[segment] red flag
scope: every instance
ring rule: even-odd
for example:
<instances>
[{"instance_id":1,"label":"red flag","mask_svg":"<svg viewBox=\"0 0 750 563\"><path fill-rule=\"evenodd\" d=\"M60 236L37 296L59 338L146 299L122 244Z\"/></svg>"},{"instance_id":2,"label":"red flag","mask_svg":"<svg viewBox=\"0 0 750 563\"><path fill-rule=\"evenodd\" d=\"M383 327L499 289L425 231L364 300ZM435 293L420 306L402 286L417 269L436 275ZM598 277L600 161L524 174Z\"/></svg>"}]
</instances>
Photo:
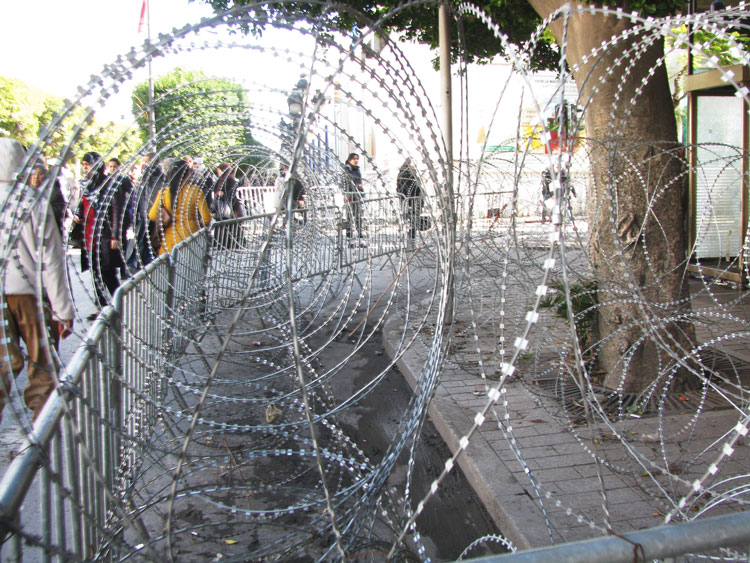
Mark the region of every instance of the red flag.
<instances>
[{"instance_id":1,"label":"red flag","mask_svg":"<svg viewBox=\"0 0 750 563\"><path fill-rule=\"evenodd\" d=\"M141 33L145 18L146 8L146 0L143 0L142 5L138 29L138 33Z\"/></svg>"}]
</instances>

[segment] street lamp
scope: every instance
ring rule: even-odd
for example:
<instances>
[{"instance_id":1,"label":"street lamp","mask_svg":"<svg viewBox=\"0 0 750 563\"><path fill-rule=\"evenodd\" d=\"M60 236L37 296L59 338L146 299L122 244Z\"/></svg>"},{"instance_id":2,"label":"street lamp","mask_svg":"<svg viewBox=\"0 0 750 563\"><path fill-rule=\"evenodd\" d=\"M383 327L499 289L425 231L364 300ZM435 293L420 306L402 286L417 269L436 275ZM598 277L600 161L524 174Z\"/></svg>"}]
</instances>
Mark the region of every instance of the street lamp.
<instances>
[{"instance_id":1,"label":"street lamp","mask_svg":"<svg viewBox=\"0 0 750 563\"><path fill-rule=\"evenodd\" d=\"M288 110L288 115L291 119L291 123L286 123L283 117L280 122L280 126L282 137L282 148L290 154L293 152L295 139L300 125L304 103L304 96L307 90L308 82L305 78L300 78L287 98Z\"/></svg>"},{"instance_id":2,"label":"street lamp","mask_svg":"<svg viewBox=\"0 0 750 563\"><path fill-rule=\"evenodd\" d=\"M296 85L287 99L289 114L295 122L301 116L303 108L303 103L304 99L303 95L307 88L308 83L306 79L301 78Z\"/></svg>"}]
</instances>

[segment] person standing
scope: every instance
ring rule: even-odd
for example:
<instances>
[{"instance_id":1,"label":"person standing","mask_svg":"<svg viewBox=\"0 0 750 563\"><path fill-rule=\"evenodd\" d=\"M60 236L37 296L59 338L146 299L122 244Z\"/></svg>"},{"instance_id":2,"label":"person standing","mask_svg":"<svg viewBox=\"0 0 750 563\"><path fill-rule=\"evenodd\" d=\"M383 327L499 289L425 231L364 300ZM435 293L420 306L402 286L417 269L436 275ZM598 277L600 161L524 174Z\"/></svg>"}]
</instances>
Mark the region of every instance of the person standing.
<instances>
[{"instance_id":1,"label":"person standing","mask_svg":"<svg viewBox=\"0 0 750 563\"><path fill-rule=\"evenodd\" d=\"M560 186L560 193L566 203L568 216L571 220L573 219L572 208L570 204L569 197L576 197L576 193L574 188L571 184L566 170L561 170L554 165L549 167L542 172L542 185L541 189L542 201L542 222L551 221L552 213L552 208L558 203L556 194L553 190L551 186L553 179L559 180Z\"/></svg>"},{"instance_id":2,"label":"person standing","mask_svg":"<svg viewBox=\"0 0 750 563\"><path fill-rule=\"evenodd\" d=\"M113 157L107 162L108 186L113 187L120 201L122 201L121 224L119 231L122 253L124 256L123 264L120 268L120 280L127 279L130 275L126 262L128 256L131 256L134 251L135 244L129 244L128 232L133 224L134 216L134 203L133 184L129 175L121 174L121 163L119 159Z\"/></svg>"},{"instance_id":3,"label":"person standing","mask_svg":"<svg viewBox=\"0 0 750 563\"><path fill-rule=\"evenodd\" d=\"M134 216L136 243L137 252L128 257L128 266L131 271L136 271L150 263L157 255L158 248L152 250L149 239L149 227L148 212L153 201L166 182L165 175L155 152L148 152L144 158L144 166L138 186Z\"/></svg>"},{"instance_id":4,"label":"person standing","mask_svg":"<svg viewBox=\"0 0 750 563\"><path fill-rule=\"evenodd\" d=\"M88 316L86 320L94 320L119 286L117 271L122 265L120 229L122 218L123 201L121 192L106 180L104 173L104 164L99 153L89 152L83 156L81 165L83 177L81 182L82 200L77 212L74 216L73 221L84 225L84 243L81 255L81 269L85 272L90 266L96 298L97 311Z\"/></svg>"},{"instance_id":5,"label":"person standing","mask_svg":"<svg viewBox=\"0 0 750 563\"><path fill-rule=\"evenodd\" d=\"M553 201L554 194L551 189L551 186L553 171L552 167L543 170L541 178L541 202L542 206L541 221L544 223L551 219L551 209L554 204L554 199ZM547 218L549 214L550 219Z\"/></svg>"},{"instance_id":6,"label":"person standing","mask_svg":"<svg viewBox=\"0 0 750 563\"><path fill-rule=\"evenodd\" d=\"M158 255L170 252L177 244L186 239L199 230L211 223L212 218L209 208L202 191L197 185L190 183L191 170L186 161L178 160L173 163L169 170L168 177L168 184L159 191L148 214L149 220L156 223L156 228L161 229L161 240Z\"/></svg>"},{"instance_id":7,"label":"person standing","mask_svg":"<svg viewBox=\"0 0 750 563\"><path fill-rule=\"evenodd\" d=\"M59 181L56 177L53 181L49 194L49 205L52 210L56 222L61 233L63 232L67 205ZM31 187L36 189L42 186L48 174L47 168L40 160L34 164L29 180Z\"/></svg>"},{"instance_id":8,"label":"person standing","mask_svg":"<svg viewBox=\"0 0 750 563\"><path fill-rule=\"evenodd\" d=\"M422 202L422 184L417 171L411 159L407 158L400 168L397 178L397 190L402 202L402 206L409 224L409 236L412 241L416 238L416 231L420 229L419 221L421 220Z\"/></svg>"},{"instance_id":9,"label":"person standing","mask_svg":"<svg viewBox=\"0 0 750 563\"><path fill-rule=\"evenodd\" d=\"M244 215L241 203L238 198L237 189L239 184L234 174L234 169L230 163L220 163L215 170L218 177L213 186L212 199L210 206L216 219L220 220L225 219L238 218Z\"/></svg>"},{"instance_id":10,"label":"person standing","mask_svg":"<svg viewBox=\"0 0 750 563\"><path fill-rule=\"evenodd\" d=\"M214 218L219 221L224 220L238 218L245 214L237 192L239 183L234 174L234 169L230 163L222 163L217 166L215 173L218 177L214 185L211 201L209 207ZM242 226L236 222L231 224L221 225L214 230L214 238L220 245L229 250L237 249L241 246L242 238Z\"/></svg>"},{"instance_id":11,"label":"person standing","mask_svg":"<svg viewBox=\"0 0 750 563\"><path fill-rule=\"evenodd\" d=\"M356 229L359 238L363 239L364 235L362 229L362 203L363 187L361 171L358 164L359 156L357 153L351 153L347 158L344 168L345 173L343 190L346 200L347 212L346 235L352 245L353 230ZM364 246L364 244L361 240L359 245Z\"/></svg>"},{"instance_id":12,"label":"person standing","mask_svg":"<svg viewBox=\"0 0 750 563\"><path fill-rule=\"evenodd\" d=\"M289 180L289 186L291 190L291 210L294 221L299 223L306 224L307 220L307 212L305 208L305 202L306 190L304 184L295 173ZM276 194L277 199L285 196L285 192L286 184L284 180L290 167L286 164L282 164L276 186ZM285 199L282 203L284 211L286 212L288 203ZM295 213L299 213L298 217Z\"/></svg>"},{"instance_id":13,"label":"person standing","mask_svg":"<svg viewBox=\"0 0 750 563\"><path fill-rule=\"evenodd\" d=\"M307 223L307 213L305 201L306 190L301 180L295 175L292 181L292 201L293 209L298 211L298 212L302 219L299 220L295 218L295 221L305 224Z\"/></svg>"},{"instance_id":14,"label":"person standing","mask_svg":"<svg viewBox=\"0 0 750 563\"><path fill-rule=\"evenodd\" d=\"M28 382L23 392L25 405L33 412L33 421L37 418L48 398L56 386L58 369L54 357L59 338L67 338L73 329L74 307L67 280L65 254L61 235L51 209L43 198L33 201L33 191L24 189L18 199L18 210L28 206L28 214L20 225L14 225L13 232L18 237L2 243L4 263L2 303L4 323L0 323L0 373L2 377L0 388L0 420L13 379L27 366ZM0 195L3 201L9 201L17 175L24 158L24 149L17 141L5 138L0 140ZM20 347L21 339L26 349L25 356Z\"/></svg>"},{"instance_id":15,"label":"person standing","mask_svg":"<svg viewBox=\"0 0 750 563\"><path fill-rule=\"evenodd\" d=\"M72 210L77 208L80 198L79 187L73 173L69 168L68 163L66 162L60 164L59 171L58 180L61 184L61 190L65 200L66 200L68 209Z\"/></svg>"},{"instance_id":16,"label":"person standing","mask_svg":"<svg viewBox=\"0 0 750 563\"><path fill-rule=\"evenodd\" d=\"M191 179L191 183L199 186L203 192L207 202L211 207L215 181L216 183L217 177L204 165L202 157L194 157L192 161L191 167L193 171L193 178Z\"/></svg>"}]
</instances>

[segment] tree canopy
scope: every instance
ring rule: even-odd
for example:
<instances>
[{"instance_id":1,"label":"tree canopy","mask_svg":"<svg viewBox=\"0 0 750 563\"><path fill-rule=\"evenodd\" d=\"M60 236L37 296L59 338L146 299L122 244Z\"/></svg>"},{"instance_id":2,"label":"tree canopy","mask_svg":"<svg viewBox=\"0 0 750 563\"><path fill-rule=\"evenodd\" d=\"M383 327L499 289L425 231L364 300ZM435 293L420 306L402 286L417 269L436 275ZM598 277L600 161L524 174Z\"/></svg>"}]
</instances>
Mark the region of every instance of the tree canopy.
<instances>
[{"instance_id":1,"label":"tree canopy","mask_svg":"<svg viewBox=\"0 0 750 563\"><path fill-rule=\"evenodd\" d=\"M0 76L0 134L17 140L27 148L37 141L56 113L63 109L65 103L63 99L46 93L17 79ZM83 130L73 146L73 154L79 155L88 151L96 151L106 155L117 144L121 151L117 156L122 159L135 152L138 144L136 139L128 135L129 129L125 126L111 122L94 119ZM46 156L57 156L69 141L77 125L83 120L86 109L76 108L68 118L55 129L45 141L41 148Z\"/></svg>"},{"instance_id":2,"label":"tree canopy","mask_svg":"<svg viewBox=\"0 0 750 563\"><path fill-rule=\"evenodd\" d=\"M326 17L321 19L330 30L349 34L363 23L353 17L349 10L355 10L373 21L398 8L388 21L384 32L395 32L401 39L412 40L429 45L434 48L438 46L437 4L414 3L405 7L402 0L383 0L377 3L358 0L344 0L336 5L340 8L335 14L326 13ZM475 0L474 4L486 12L513 45L523 46L531 37L543 19L530 3L524 0ZM237 7L253 5L251 11L256 12L258 24L253 27L243 24L244 31L260 35L263 29L263 22L270 22L276 19L295 19L315 17L322 13L323 4L305 4L304 10L295 2L275 4L273 13L269 13L269 5L259 7L249 0L203 0L218 13ZM461 56L468 62L486 62L497 56L507 55L502 45L482 21L468 16L462 19L460 31ZM596 5L625 6L629 12L636 11L644 15L657 17L677 13L686 6L685 0L602 0ZM536 46L529 64L535 70L559 68L559 52L551 33L545 32ZM453 35L454 56L458 56L458 34ZM460 3L456 0L452 4L457 7Z\"/></svg>"},{"instance_id":3,"label":"tree canopy","mask_svg":"<svg viewBox=\"0 0 750 563\"><path fill-rule=\"evenodd\" d=\"M154 99L153 108L157 148L168 155L179 156L187 152L208 156L224 152L227 147L256 144L251 135L250 110L244 88L240 85L227 80L210 77L200 71L193 71L178 67L172 71L154 80ZM148 81L137 85L132 96L133 110L144 142L149 139L148 94Z\"/></svg>"}]
</instances>

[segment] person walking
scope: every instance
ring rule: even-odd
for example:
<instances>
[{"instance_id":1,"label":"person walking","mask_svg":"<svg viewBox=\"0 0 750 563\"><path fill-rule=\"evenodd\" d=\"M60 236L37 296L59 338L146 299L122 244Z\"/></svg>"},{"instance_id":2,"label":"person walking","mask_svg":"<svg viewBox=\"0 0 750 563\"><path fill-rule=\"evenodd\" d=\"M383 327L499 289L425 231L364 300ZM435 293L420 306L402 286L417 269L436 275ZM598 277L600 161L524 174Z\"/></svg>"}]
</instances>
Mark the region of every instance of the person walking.
<instances>
[{"instance_id":1,"label":"person walking","mask_svg":"<svg viewBox=\"0 0 750 563\"><path fill-rule=\"evenodd\" d=\"M67 204L63 195L59 179L55 178L52 183L48 198L49 204L58 227L61 233L63 232L65 219L67 208ZM48 174L48 170L42 162L39 161L34 164L29 180L30 186L36 189L42 186Z\"/></svg>"},{"instance_id":2,"label":"person walking","mask_svg":"<svg viewBox=\"0 0 750 563\"><path fill-rule=\"evenodd\" d=\"M121 225L119 229L119 234L121 242L122 253L124 257L123 263L120 269L120 280L127 279L130 275L126 262L128 256L132 256L136 244L128 239L128 232L133 224L134 216L134 199L133 186L130 175L121 174L121 161L113 157L107 163L107 183L116 190L118 198L122 202Z\"/></svg>"},{"instance_id":3,"label":"person walking","mask_svg":"<svg viewBox=\"0 0 750 563\"><path fill-rule=\"evenodd\" d=\"M237 191L239 183L234 174L234 169L231 164L226 162L218 165L215 172L218 177L214 184L211 201L209 205L213 217L218 221L242 217L244 213ZM214 229L215 239L221 247L230 250L236 249L241 246L242 236L242 226L236 222L231 224L224 224Z\"/></svg>"},{"instance_id":4,"label":"person walking","mask_svg":"<svg viewBox=\"0 0 750 563\"><path fill-rule=\"evenodd\" d=\"M422 205L422 184L416 168L410 158L407 158L402 165L397 176L397 192L400 196L403 210L409 225L409 236L412 242L416 236L416 231L421 229L419 223L421 219Z\"/></svg>"},{"instance_id":5,"label":"person walking","mask_svg":"<svg viewBox=\"0 0 750 563\"><path fill-rule=\"evenodd\" d=\"M84 225L84 242L81 254L81 271L91 268L96 300L97 310L86 318L93 321L119 286L117 271L122 265L120 229L122 220L123 200L121 192L108 182L104 173L104 164L99 153L89 152L83 156L81 165L83 177L81 182L82 200L73 219L75 223Z\"/></svg>"},{"instance_id":6,"label":"person walking","mask_svg":"<svg viewBox=\"0 0 750 563\"><path fill-rule=\"evenodd\" d=\"M170 252L180 242L188 238L197 231L211 223L212 217L203 192L197 185L190 183L191 170L186 161L178 160L172 164L167 175L168 184L159 191L148 214L149 220L155 223L154 228L159 229L160 241L158 255Z\"/></svg>"},{"instance_id":7,"label":"person walking","mask_svg":"<svg viewBox=\"0 0 750 563\"><path fill-rule=\"evenodd\" d=\"M552 166L542 171L541 182L541 204L542 208L541 219L543 223L551 219L551 209L554 205L554 194L551 189L552 176L553 172Z\"/></svg>"},{"instance_id":8,"label":"person walking","mask_svg":"<svg viewBox=\"0 0 750 563\"><path fill-rule=\"evenodd\" d=\"M363 241L364 235L362 229L362 207L363 185L361 172L358 164L360 156L356 153L351 153L347 158L344 168L344 184L343 189L346 202L347 215L346 230L346 235L350 242L350 246L353 246L353 230L356 229L360 242L360 246L365 246Z\"/></svg>"},{"instance_id":9,"label":"person walking","mask_svg":"<svg viewBox=\"0 0 750 563\"><path fill-rule=\"evenodd\" d=\"M56 386L58 367L54 358L60 338L67 338L73 329L74 307L67 280L66 263L62 237L51 209L43 198L34 200L33 191L21 189L17 209L28 208L28 214L13 232L18 238L3 241L2 246L5 264L2 301L3 321L0 326L0 421L12 382L27 365L28 382L23 392L25 405L33 412L33 421L37 418L48 398ZM16 140L1 138L0 143L0 198L8 202L14 189L14 183L25 155L23 147ZM21 350L21 340L26 348L25 355Z\"/></svg>"}]
</instances>

